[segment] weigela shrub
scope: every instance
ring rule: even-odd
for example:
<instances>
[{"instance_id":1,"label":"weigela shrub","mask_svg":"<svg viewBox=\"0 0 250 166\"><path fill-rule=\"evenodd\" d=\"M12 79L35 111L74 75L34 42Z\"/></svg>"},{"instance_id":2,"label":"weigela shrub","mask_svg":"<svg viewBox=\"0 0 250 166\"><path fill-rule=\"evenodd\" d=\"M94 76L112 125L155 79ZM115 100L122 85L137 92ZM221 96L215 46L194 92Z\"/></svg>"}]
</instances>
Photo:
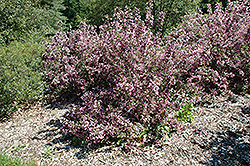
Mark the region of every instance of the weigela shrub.
<instances>
[{"instance_id":1,"label":"weigela shrub","mask_svg":"<svg viewBox=\"0 0 250 166\"><path fill-rule=\"evenodd\" d=\"M141 20L138 9L132 10L128 8L116 12L100 29L100 34L95 33L94 27L82 23L78 30L73 30L66 33L60 31L52 38L52 42L47 44L47 50L43 56L46 69L44 74L47 78L47 84L57 95L66 96L73 95L81 98L82 104L72 106L64 116L64 131L72 134L89 144L104 143L108 140L117 140L126 147L134 146L137 142L142 143L157 142L163 145L171 131L183 129L183 122L192 120L193 104L201 99L204 95L208 96L227 90L231 82L235 78L235 74L242 79L246 79L246 65L248 65L249 49L249 9L241 3L231 4L225 13L218 4L218 9L206 17L201 14L190 15L177 30L166 37L167 41L161 39L160 34L155 36L148 27L153 21L149 10L145 21ZM220 30L220 24L230 28L231 24L235 26L228 37L220 37L228 31ZM229 55L224 49L233 51ZM226 17L231 17L225 22ZM230 40L239 42L234 43Z\"/></svg>"},{"instance_id":2,"label":"weigela shrub","mask_svg":"<svg viewBox=\"0 0 250 166\"><path fill-rule=\"evenodd\" d=\"M170 90L168 84L163 84L164 79L169 74L161 73L160 69L167 64L164 45L160 38L154 36L150 30L140 18L137 10L133 11L127 8L125 11L120 11L115 14L111 21L100 28L100 34L97 35L92 27L83 23L79 30L73 30L67 33L59 32L52 38L52 43L47 43L47 48L46 52L43 56L46 69L44 74L47 78L47 82L51 89L57 94L68 96L69 94L77 96L82 100L82 106L72 106L65 115L64 129L82 139L86 139L89 144L94 143L101 143L110 138L124 139L128 144L132 144L135 139L139 140L138 135L148 128L155 130L157 125L162 124L169 127L173 130L182 128L182 124L174 119L171 113L174 110L179 110L185 103L181 103L187 99L182 99L183 94L181 89L176 90L172 88ZM169 73L171 76L171 69Z\"/></svg>"},{"instance_id":3,"label":"weigela shrub","mask_svg":"<svg viewBox=\"0 0 250 166\"><path fill-rule=\"evenodd\" d=\"M173 32L167 37L168 45L170 47L169 52L174 67L173 70L176 70L176 80L180 80L186 84L189 87L193 88L193 93L200 93L204 95L204 91L207 96L216 95L225 92L240 92L244 91L249 91L249 69L250 41L249 43L250 30L249 1L244 1L240 2L230 2L224 12L221 5L218 3L214 12L213 13L210 5L208 8L209 15L205 16L200 13L188 16L184 20L177 30Z\"/></svg>"}]
</instances>

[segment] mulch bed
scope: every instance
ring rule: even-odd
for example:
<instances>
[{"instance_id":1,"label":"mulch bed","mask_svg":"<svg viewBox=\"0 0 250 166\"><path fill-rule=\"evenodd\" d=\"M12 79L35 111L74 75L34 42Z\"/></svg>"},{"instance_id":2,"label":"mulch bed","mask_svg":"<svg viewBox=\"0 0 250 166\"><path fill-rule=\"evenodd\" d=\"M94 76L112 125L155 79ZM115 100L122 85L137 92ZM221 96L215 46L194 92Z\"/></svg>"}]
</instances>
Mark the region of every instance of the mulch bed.
<instances>
[{"instance_id":1,"label":"mulch bed","mask_svg":"<svg viewBox=\"0 0 250 166\"><path fill-rule=\"evenodd\" d=\"M205 165L237 165L246 166L250 165L250 95L236 95L233 100L227 100L224 98L213 103L207 103L199 106L195 114L193 124L187 124L187 130L176 132L172 136L167 142L167 146L163 149L153 146L136 149L134 154L125 153L120 147L113 145L92 149L90 147L82 146L74 147L72 141L72 137L61 132L62 115L66 112L66 108L56 108L45 106L40 103L26 110L20 110L14 114L13 118L0 123L0 147L1 153L6 153L7 155L19 157L24 160L32 160L39 164L56 165L112 165ZM202 134L195 132L192 126L196 126L202 129Z\"/></svg>"}]
</instances>

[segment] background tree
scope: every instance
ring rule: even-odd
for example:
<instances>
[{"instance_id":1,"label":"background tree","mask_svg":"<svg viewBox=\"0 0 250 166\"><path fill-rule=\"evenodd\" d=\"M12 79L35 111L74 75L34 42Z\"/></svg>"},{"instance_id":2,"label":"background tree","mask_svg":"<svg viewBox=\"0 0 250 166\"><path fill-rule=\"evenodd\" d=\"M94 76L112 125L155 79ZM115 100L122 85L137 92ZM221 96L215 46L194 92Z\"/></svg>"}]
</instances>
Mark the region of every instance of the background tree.
<instances>
[{"instance_id":1,"label":"background tree","mask_svg":"<svg viewBox=\"0 0 250 166\"><path fill-rule=\"evenodd\" d=\"M43 9L46 9L46 11L50 16L51 20L50 25L55 29L59 28L58 27L57 24L59 20L62 21L66 21L67 19L68 18L63 15L63 11L67 8L63 5L64 0L40 0L40 4Z\"/></svg>"},{"instance_id":2,"label":"background tree","mask_svg":"<svg viewBox=\"0 0 250 166\"><path fill-rule=\"evenodd\" d=\"M102 25L104 23L102 19L106 16L108 15L110 17L113 15L115 7L119 7L124 8L125 6L136 7L142 9L146 8L146 4L147 0L133 0L135 1L127 0L114 1L108 0L64 0L64 6L66 6L66 10L64 11L64 15L68 18L68 22L73 28L73 29L77 28L77 26L81 21L86 20L87 23L90 24L98 26Z\"/></svg>"},{"instance_id":3,"label":"background tree","mask_svg":"<svg viewBox=\"0 0 250 166\"><path fill-rule=\"evenodd\" d=\"M221 2L223 6L224 9L227 5L228 0L201 0L200 5L200 9L201 9L203 13L207 14L208 13L207 10L208 9L207 6L209 4L211 4L213 10L214 10L217 2ZM235 0L230 0L233 1Z\"/></svg>"},{"instance_id":4,"label":"background tree","mask_svg":"<svg viewBox=\"0 0 250 166\"><path fill-rule=\"evenodd\" d=\"M154 33L159 32L163 34L170 32L175 27L180 23L185 15L193 14L196 12L196 8L198 7L200 0L153 0L153 6L152 13L155 19L154 18L154 23L152 27L152 29ZM160 18L164 19L162 25L158 19ZM163 11L165 15L166 16L161 16L161 13L159 13Z\"/></svg>"},{"instance_id":5,"label":"background tree","mask_svg":"<svg viewBox=\"0 0 250 166\"><path fill-rule=\"evenodd\" d=\"M146 12L146 8L148 0L122 0L118 1L106 0L64 0L64 5L66 6L66 10L64 11L64 15L68 18L68 22L72 25L73 29L76 28L79 23L85 19L88 24L99 26L104 23L102 19L106 16L113 17L115 7L125 8L123 7L128 6L133 8L136 7L140 9L141 18L145 18ZM152 13L155 19L153 27L152 27L154 32L160 31L164 33L170 31L172 27L174 27L179 24L183 17L185 15L194 13L199 4L200 0L153 0L153 8ZM165 11L164 24L161 26L156 26L159 25L158 18L161 11Z\"/></svg>"},{"instance_id":6,"label":"background tree","mask_svg":"<svg viewBox=\"0 0 250 166\"><path fill-rule=\"evenodd\" d=\"M66 17L62 16L62 12L61 14L59 10L63 10L63 5L60 6L61 1L51 0L47 0L45 3L45 0L0 0L0 45L6 44L8 45L12 41L16 40L23 41L29 38L37 39L39 41L43 36L47 36L55 33L58 30L57 23L60 20L66 20Z\"/></svg>"}]
</instances>

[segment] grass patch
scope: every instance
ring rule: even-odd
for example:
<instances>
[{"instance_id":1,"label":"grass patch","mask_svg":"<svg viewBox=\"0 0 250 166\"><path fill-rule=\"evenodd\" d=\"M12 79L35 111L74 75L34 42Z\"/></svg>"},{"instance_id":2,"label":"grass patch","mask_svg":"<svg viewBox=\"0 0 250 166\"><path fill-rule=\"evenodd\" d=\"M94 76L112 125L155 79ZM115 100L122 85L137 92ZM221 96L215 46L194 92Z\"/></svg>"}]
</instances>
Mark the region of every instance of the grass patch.
<instances>
[{"instance_id":1,"label":"grass patch","mask_svg":"<svg viewBox=\"0 0 250 166\"><path fill-rule=\"evenodd\" d=\"M39 166L32 161L23 162L18 158L13 158L8 156L4 154L0 154L0 166Z\"/></svg>"}]
</instances>

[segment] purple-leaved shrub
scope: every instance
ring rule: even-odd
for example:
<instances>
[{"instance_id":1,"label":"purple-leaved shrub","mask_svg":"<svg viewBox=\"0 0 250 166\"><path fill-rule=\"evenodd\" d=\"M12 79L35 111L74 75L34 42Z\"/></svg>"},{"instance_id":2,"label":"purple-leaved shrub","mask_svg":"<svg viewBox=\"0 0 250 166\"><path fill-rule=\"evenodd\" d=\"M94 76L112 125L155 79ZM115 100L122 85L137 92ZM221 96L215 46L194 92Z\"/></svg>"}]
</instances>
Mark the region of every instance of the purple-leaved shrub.
<instances>
[{"instance_id":1,"label":"purple-leaved shrub","mask_svg":"<svg viewBox=\"0 0 250 166\"><path fill-rule=\"evenodd\" d=\"M227 7L224 12L221 4L218 3L214 12L212 12L211 6L208 6L209 15L205 16L200 13L192 15L186 16L181 25L174 31L167 36L168 46L172 48L169 49L176 73L177 80L183 81L189 87L193 88L193 94L201 93L200 96L205 94L206 96L217 95L223 92L236 92L249 91L250 65L249 61L250 55L250 12L249 1L246 0L241 2L229 2Z\"/></svg>"},{"instance_id":2,"label":"purple-leaved shrub","mask_svg":"<svg viewBox=\"0 0 250 166\"><path fill-rule=\"evenodd\" d=\"M138 9L125 8L116 12L112 18L108 18L107 23L100 27L100 34L95 33L95 27L82 23L79 29L66 32L59 31L46 46L46 52L43 56L46 70L44 74L47 79L47 84L55 94L62 96L75 95L81 100L81 105L72 105L64 116L63 130L69 132L90 145L98 143L105 143L110 140L114 140L125 143L123 145L128 148L141 143L157 142L157 145L162 145L172 131L183 129L183 122L192 119L190 111L194 110L192 105L204 98L233 90L235 80L247 84L249 80L249 30L249 1L229 3L227 9L223 11L219 3L215 12L205 16L200 13L186 17L180 26L162 41L161 34L153 35L149 27L153 18L150 13L152 5L149 5L146 20L141 20Z\"/></svg>"}]
</instances>

